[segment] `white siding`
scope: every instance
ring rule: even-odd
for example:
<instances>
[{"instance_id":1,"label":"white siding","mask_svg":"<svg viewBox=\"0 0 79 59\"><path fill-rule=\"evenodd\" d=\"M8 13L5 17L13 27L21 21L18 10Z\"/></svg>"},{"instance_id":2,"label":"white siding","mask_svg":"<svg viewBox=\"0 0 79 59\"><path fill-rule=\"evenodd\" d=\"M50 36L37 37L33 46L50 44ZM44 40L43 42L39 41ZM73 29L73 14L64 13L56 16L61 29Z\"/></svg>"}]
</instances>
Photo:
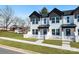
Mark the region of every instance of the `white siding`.
<instances>
[{"instance_id":1,"label":"white siding","mask_svg":"<svg viewBox=\"0 0 79 59\"><path fill-rule=\"evenodd\" d=\"M63 16L63 24L67 24L74 23L74 16L72 15L68 15L70 16ZM71 23L67 23L67 17L69 17L69 22Z\"/></svg>"}]
</instances>

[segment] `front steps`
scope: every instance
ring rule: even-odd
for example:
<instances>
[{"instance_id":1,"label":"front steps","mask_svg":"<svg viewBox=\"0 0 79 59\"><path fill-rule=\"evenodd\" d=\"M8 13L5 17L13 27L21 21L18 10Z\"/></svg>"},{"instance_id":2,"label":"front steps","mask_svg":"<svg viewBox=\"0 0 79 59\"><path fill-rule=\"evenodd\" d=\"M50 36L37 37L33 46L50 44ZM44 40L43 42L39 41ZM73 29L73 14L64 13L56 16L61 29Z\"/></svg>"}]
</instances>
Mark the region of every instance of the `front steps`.
<instances>
[{"instance_id":1,"label":"front steps","mask_svg":"<svg viewBox=\"0 0 79 59\"><path fill-rule=\"evenodd\" d=\"M62 43L62 47L69 48L70 46L70 41L63 40Z\"/></svg>"}]
</instances>

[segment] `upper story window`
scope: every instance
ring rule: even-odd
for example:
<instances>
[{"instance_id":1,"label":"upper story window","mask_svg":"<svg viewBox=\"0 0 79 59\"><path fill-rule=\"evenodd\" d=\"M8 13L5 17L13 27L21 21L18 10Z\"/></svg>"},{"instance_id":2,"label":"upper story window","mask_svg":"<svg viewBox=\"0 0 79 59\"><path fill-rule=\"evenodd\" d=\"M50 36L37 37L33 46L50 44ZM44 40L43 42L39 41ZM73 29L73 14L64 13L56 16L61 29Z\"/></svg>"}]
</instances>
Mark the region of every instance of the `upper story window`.
<instances>
[{"instance_id":1,"label":"upper story window","mask_svg":"<svg viewBox=\"0 0 79 59\"><path fill-rule=\"evenodd\" d=\"M53 24L54 22L55 24L55 17L53 17L51 19Z\"/></svg>"},{"instance_id":2,"label":"upper story window","mask_svg":"<svg viewBox=\"0 0 79 59\"><path fill-rule=\"evenodd\" d=\"M59 23L60 19L60 17L53 17L51 18L52 22L53 23Z\"/></svg>"},{"instance_id":3,"label":"upper story window","mask_svg":"<svg viewBox=\"0 0 79 59\"><path fill-rule=\"evenodd\" d=\"M67 23L69 23L69 17L67 17Z\"/></svg>"},{"instance_id":4,"label":"upper story window","mask_svg":"<svg viewBox=\"0 0 79 59\"><path fill-rule=\"evenodd\" d=\"M36 18L32 18L32 24L38 24L38 21L40 21Z\"/></svg>"},{"instance_id":5,"label":"upper story window","mask_svg":"<svg viewBox=\"0 0 79 59\"><path fill-rule=\"evenodd\" d=\"M79 15L77 15L77 20L79 23Z\"/></svg>"},{"instance_id":6,"label":"upper story window","mask_svg":"<svg viewBox=\"0 0 79 59\"><path fill-rule=\"evenodd\" d=\"M56 17L56 23L59 23L60 18L58 17Z\"/></svg>"},{"instance_id":7,"label":"upper story window","mask_svg":"<svg viewBox=\"0 0 79 59\"><path fill-rule=\"evenodd\" d=\"M44 24L46 24L46 17L44 20Z\"/></svg>"}]
</instances>

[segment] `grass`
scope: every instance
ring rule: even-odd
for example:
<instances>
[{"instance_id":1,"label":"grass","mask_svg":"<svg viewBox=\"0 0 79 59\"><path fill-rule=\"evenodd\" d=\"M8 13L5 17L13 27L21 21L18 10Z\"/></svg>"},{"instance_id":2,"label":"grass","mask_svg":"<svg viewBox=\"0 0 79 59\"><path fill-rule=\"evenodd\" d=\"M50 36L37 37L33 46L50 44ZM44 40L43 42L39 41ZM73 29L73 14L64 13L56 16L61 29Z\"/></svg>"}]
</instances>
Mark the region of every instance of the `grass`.
<instances>
[{"instance_id":1,"label":"grass","mask_svg":"<svg viewBox=\"0 0 79 59\"><path fill-rule=\"evenodd\" d=\"M60 45L61 47L62 43L62 40L46 40L42 43L45 43L55 45Z\"/></svg>"},{"instance_id":2,"label":"grass","mask_svg":"<svg viewBox=\"0 0 79 59\"><path fill-rule=\"evenodd\" d=\"M0 44L1 44L5 45L19 48L23 49L37 52L47 54L79 54L79 52L70 51L66 50L56 49L54 48L50 48L42 46L30 44L28 44L17 42L5 40L0 39Z\"/></svg>"},{"instance_id":3,"label":"grass","mask_svg":"<svg viewBox=\"0 0 79 59\"><path fill-rule=\"evenodd\" d=\"M9 37L10 38L19 39L31 41L36 41L38 39L32 38L23 38L23 34L18 34L13 32L5 31L0 31L0 37Z\"/></svg>"},{"instance_id":4,"label":"grass","mask_svg":"<svg viewBox=\"0 0 79 59\"><path fill-rule=\"evenodd\" d=\"M79 48L79 42L72 42L70 43L71 47Z\"/></svg>"}]
</instances>

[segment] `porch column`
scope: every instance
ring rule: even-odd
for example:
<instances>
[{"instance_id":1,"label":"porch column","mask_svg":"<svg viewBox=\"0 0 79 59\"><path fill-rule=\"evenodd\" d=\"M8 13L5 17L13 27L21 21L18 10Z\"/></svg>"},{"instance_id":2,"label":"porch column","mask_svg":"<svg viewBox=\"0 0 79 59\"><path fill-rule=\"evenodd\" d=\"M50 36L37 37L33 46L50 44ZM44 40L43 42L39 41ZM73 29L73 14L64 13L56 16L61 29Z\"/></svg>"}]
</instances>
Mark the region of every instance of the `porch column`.
<instances>
[{"instance_id":1,"label":"porch column","mask_svg":"<svg viewBox=\"0 0 79 59\"><path fill-rule=\"evenodd\" d=\"M79 42L78 35L78 34L75 30L74 35L75 33L75 41L78 42Z\"/></svg>"},{"instance_id":2,"label":"porch column","mask_svg":"<svg viewBox=\"0 0 79 59\"><path fill-rule=\"evenodd\" d=\"M38 39L41 39L40 29L38 32Z\"/></svg>"},{"instance_id":3,"label":"porch column","mask_svg":"<svg viewBox=\"0 0 79 59\"><path fill-rule=\"evenodd\" d=\"M62 29L62 40L64 40L64 29Z\"/></svg>"}]
</instances>

